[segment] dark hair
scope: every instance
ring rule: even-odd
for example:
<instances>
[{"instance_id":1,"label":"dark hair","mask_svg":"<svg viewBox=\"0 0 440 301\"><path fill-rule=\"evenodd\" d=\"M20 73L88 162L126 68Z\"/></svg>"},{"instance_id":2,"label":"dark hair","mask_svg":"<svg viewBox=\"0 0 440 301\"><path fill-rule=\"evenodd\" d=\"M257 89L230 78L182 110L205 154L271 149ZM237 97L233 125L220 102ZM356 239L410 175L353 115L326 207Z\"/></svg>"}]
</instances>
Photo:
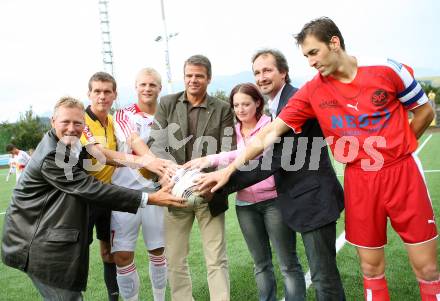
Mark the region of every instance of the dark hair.
<instances>
[{"instance_id":1,"label":"dark hair","mask_svg":"<svg viewBox=\"0 0 440 301\"><path fill-rule=\"evenodd\" d=\"M315 19L304 25L300 33L295 36L296 42L297 40L297 45L302 45L305 39L308 35L312 35L320 41L325 43L328 45L330 41L333 36L337 36L340 41L341 48L345 51L345 45L344 40L341 33L339 29L336 25L330 18L326 17L322 17Z\"/></svg>"},{"instance_id":2,"label":"dark hair","mask_svg":"<svg viewBox=\"0 0 440 301\"><path fill-rule=\"evenodd\" d=\"M6 147L6 152L8 152L8 153L12 151L12 150L17 148L16 147L14 144L7 144Z\"/></svg>"},{"instance_id":3,"label":"dark hair","mask_svg":"<svg viewBox=\"0 0 440 301\"><path fill-rule=\"evenodd\" d=\"M232 89L229 97L229 101L232 108L233 108L233 99L234 95L238 93L242 93L247 95L251 97L256 104L259 100L260 102L260 106L256 108L256 117L257 121L260 119L263 114L264 103L264 99L262 94L260 92L255 84L249 83L243 83L237 85ZM241 123L241 121L237 119L237 122Z\"/></svg>"},{"instance_id":4,"label":"dark hair","mask_svg":"<svg viewBox=\"0 0 440 301\"><path fill-rule=\"evenodd\" d=\"M89 79L88 86L89 92L91 92L92 88L92 82L111 82L113 86L113 92L115 92L117 88L117 85L115 80L113 76L108 73L104 72L98 72L94 74L93 74L91 78Z\"/></svg>"},{"instance_id":5,"label":"dark hair","mask_svg":"<svg viewBox=\"0 0 440 301\"><path fill-rule=\"evenodd\" d=\"M261 56L263 56L272 55L274 58L276 63L276 67L280 72L284 72L286 73L285 82L290 84L291 80L289 76L289 67L287 61L285 57L279 50L275 49L260 49L262 50L258 50L253 56L252 59L252 63L254 63L257 58Z\"/></svg>"},{"instance_id":6,"label":"dark hair","mask_svg":"<svg viewBox=\"0 0 440 301\"><path fill-rule=\"evenodd\" d=\"M211 63L208 58L202 55L193 55L185 61L184 66L184 73L185 71L185 67L188 65L192 65L201 66L205 67L207 74L208 79L211 79L212 74Z\"/></svg>"}]
</instances>

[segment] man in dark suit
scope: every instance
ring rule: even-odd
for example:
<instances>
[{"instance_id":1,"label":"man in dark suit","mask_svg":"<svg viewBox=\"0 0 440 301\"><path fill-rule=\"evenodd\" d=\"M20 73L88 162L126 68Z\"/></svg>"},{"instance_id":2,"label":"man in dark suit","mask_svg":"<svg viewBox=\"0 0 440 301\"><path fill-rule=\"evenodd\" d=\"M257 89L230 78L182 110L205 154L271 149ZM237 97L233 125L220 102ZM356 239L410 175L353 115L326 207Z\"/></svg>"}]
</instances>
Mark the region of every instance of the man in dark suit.
<instances>
[{"instance_id":1,"label":"man in dark suit","mask_svg":"<svg viewBox=\"0 0 440 301\"><path fill-rule=\"evenodd\" d=\"M343 208L343 191L333 170L320 126L316 120L309 120L303 128L302 133L298 135L291 131L284 134L279 142L260 159L257 167L250 171L236 171L231 177L227 185L219 193L227 194L237 191L254 184L274 174L278 194L277 203L281 211L283 221L293 230L299 232L302 236L310 269L311 279L315 288L317 300L345 300L345 295L336 262L335 242L336 238L336 222ZM253 71L257 85L262 93L269 97L268 105L270 113L274 119L287 103L289 99L297 90L290 83L287 61L282 53L273 49L265 49L256 53L253 58ZM273 156L267 155L273 152Z\"/></svg>"},{"instance_id":2,"label":"man in dark suit","mask_svg":"<svg viewBox=\"0 0 440 301\"><path fill-rule=\"evenodd\" d=\"M174 160L179 164L183 164L191 159L231 149L234 140L233 121L233 115L229 104L208 95L207 88L211 80L211 63L205 56L195 55L186 60L184 67L184 73L185 91L165 96L161 98L156 112L149 143L153 152L160 157ZM187 258L189 250L189 238L195 217L200 229L207 269L210 300L226 301L230 299L229 276L226 253L225 226L225 217L224 212L227 208L227 196L185 209L165 211L164 221L165 231L166 257L168 265L168 275L172 300L181 301L192 301L192 287Z\"/></svg>"},{"instance_id":3,"label":"man in dark suit","mask_svg":"<svg viewBox=\"0 0 440 301\"><path fill-rule=\"evenodd\" d=\"M148 205L171 206L182 207L182 199L172 196L166 189L171 189L170 185L154 193L148 193L103 183L87 173L85 150L81 148L79 141L85 125L83 104L78 100L68 97L63 97L56 103L52 120L52 130L46 133L37 147L12 194L12 199L5 216L1 246L1 256L4 264L26 272L44 300L83 300L82 291L85 291L88 277L89 257L89 217L90 205L126 212L136 213L139 208L144 208Z\"/></svg>"}]
</instances>

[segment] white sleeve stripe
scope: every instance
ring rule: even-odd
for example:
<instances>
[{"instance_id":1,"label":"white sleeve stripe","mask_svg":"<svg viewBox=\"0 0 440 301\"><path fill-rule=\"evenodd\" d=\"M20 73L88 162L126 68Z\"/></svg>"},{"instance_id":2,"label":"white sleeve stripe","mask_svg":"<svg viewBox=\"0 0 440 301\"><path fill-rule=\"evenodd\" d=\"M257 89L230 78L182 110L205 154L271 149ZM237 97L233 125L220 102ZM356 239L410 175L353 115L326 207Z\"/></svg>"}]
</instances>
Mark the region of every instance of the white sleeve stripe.
<instances>
[{"instance_id":1,"label":"white sleeve stripe","mask_svg":"<svg viewBox=\"0 0 440 301\"><path fill-rule=\"evenodd\" d=\"M419 105L426 103L428 99L421 86L414 78L406 67L399 63L391 59L387 59L387 66L391 68L399 76L403 83L405 87L405 89L399 93L398 92L397 96L402 104L406 107L408 107L416 103Z\"/></svg>"},{"instance_id":2,"label":"white sleeve stripe","mask_svg":"<svg viewBox=\"0 0 440 301\"><path fill-rule=\"evenodd\" d=\"M412 90L408 91L407 92L405 95L398 94L397 96L402 103L406 103L406 102L410 101L416 97L420 98L422 96L421 93L423 93L423 90L420 84L416 83L418 84Z\"/></svg>"},{"instance_id":3,"label":"white sleeve stripe","mask_svg":"<svg viewBox=\"0 0 440 301\"><path fill-rule=\"evenodd\" d=\"M411 92L415 87L416 89L417 84L418 84L416 80L414 79L410 86L409 86L403 91L397 94L397 97L400 98Z\"/></svg>"},{"instance_id":4,"label":"white sleeve stripe","mask_svg":"<svg viewBox=\"0 0 440 301\"><path fill-rule=\"evenodd\" d=\"M413 83L414 79L410 72L408 71L406 67L405 67L401 64L390 59L388 59L387 62L387 66L394 70L399 77L400 77L404 84L405 88L405 89L409 87Z\"/></svg>"},{"instance_id":5,"label":"white sleeve stripe","mask_svg":"<svg viewBox=\"0 0 440 301\"><path fill-rule=\"evenodd\" d=\"M428 102L429 100L425 93L424 93L422 89L421 97L417 98L418 99L414 98L414 99L407 102L403 104L406 107L410 106L414 103L416 102L417 104L417 106L414 106L412 109Z\"/></svg>"},{"instance_id":6,"label":"white sleeve stripe","mask_svg":"<svg viewBox=\"0 0 440 301\"><path fill-rule=\"evenodd\" d=\"M115 117L116 121L120 127L126 137L127 138L128 138L131 132L131 131L124 117L125 117L124 114L123 110L118 110Z\"/></svg>"},{"instance_id":7,"label":"white sleeve stripe","mask_svg":"<svg viewBox=\"0 0 440 301\"><path fill-rule=\"evenodd\" d=\"M122 120L121 114L122 114L120 110L118 110L115 115L115 122L118 126L119 128L123 133L125 136L125 132L123 127L121 123L122 123L122 122L121 118Z\"/></svg>"},{"instance_id":8,"label":"white sleeve stripe","mask_svg":"<svg viewBox=\"0 0 440 301\"><path fill-rule=\"evenodd\" d=\"M121 142L125 142L126 140L125 134L120 126L121 125L117 122L115 122L114 125L114 130L115 137L116 135L118 151L120 151L121 147L121 145L120 147Z\"/></svg>"},{"instance_id":9,"label":"white sleeve stripe","mask_svg":"<svg viewBox=\"0 0 440 301\"><path fill-rule=\"evenodd\" d=\"M418 102L420 98L421 99L422 98L424 94L423 90L420 90L419 92L410 99L403 103L406 106L408 106L414 103L414 102Z\"/></svg>"}]
</instances>

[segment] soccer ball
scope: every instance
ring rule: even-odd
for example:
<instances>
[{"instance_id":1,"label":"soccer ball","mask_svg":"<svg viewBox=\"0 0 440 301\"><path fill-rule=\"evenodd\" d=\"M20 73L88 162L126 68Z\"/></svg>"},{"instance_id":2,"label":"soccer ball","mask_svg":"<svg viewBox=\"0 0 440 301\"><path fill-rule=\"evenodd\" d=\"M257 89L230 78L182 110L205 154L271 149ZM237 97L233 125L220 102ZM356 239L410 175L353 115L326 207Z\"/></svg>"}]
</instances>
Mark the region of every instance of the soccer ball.
<instances>
[{"instance_id":1,"label":"soccer ball","mask_svg":"<svg viewBox=\"0 0 440 301\"><path fill-rule=\"evenodd\" d=\"M205 202L205 199L194 191L195 185L195 181L202 175L201 171L197 169L191 170L186 170L180 167L176 172L172 179L174 181L174 185L171 192L175 196L180 197L186 200L188 207L193 207L201 204Z\"/></svg>"}]
</instances>

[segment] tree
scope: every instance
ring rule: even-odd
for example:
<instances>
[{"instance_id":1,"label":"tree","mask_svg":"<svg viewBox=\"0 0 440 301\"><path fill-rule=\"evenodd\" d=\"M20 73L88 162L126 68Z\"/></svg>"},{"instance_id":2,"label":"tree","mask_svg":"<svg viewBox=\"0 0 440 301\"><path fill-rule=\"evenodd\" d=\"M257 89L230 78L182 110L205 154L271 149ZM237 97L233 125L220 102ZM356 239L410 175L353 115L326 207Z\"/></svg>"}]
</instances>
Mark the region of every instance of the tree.
<instances>
[{"instance_id":1,"label":"tree","mask_svg":"<svg viewBox=\"0 0 440 301\"><path fill-rule=\"evenodd\" d=\"M10 123L4 122L0 124L0 154L5 153L5 149L7 144L11 143L12 130L12 126Z\"/></svg>"},{"instance_id":2,"label":"tree","mask_svg":"<svg viewBox=\"0 0 440 301\"><path fill-rule=\"evenodd\" d=\"M211 95L216 98L224 101L228 103L229 103L229 97L226 93L226 92L222 90L218 90L216 91Z\"/></svg>"},{"instance_id":3,"label":"tree","mask_svg":"<svg viewBox=\"0 0 440 301\"><path fill-rule=\"evenodd\" d=\"M10 142L16 145L20 149L27 150L31 148L35 148L38 144L42 138L44 134L50 127L48 123L44 123L41 118L35 115L31 106L28 110L21 114L18 122L14 124L9 125L10 137Z\"/></svg>"},{"instance_id":4,"label":"tree","mask_svg":"<svg viewBox=\"0 0 440 301\"><path fill-rule=\"evenodd\" d=\"M420 83L425 93L429 96L431 92L435 94L435 102L439 107L440 105L440 87L436 87L432 86L430 82L421 81Z\"/></svg>"}]
</instances>

